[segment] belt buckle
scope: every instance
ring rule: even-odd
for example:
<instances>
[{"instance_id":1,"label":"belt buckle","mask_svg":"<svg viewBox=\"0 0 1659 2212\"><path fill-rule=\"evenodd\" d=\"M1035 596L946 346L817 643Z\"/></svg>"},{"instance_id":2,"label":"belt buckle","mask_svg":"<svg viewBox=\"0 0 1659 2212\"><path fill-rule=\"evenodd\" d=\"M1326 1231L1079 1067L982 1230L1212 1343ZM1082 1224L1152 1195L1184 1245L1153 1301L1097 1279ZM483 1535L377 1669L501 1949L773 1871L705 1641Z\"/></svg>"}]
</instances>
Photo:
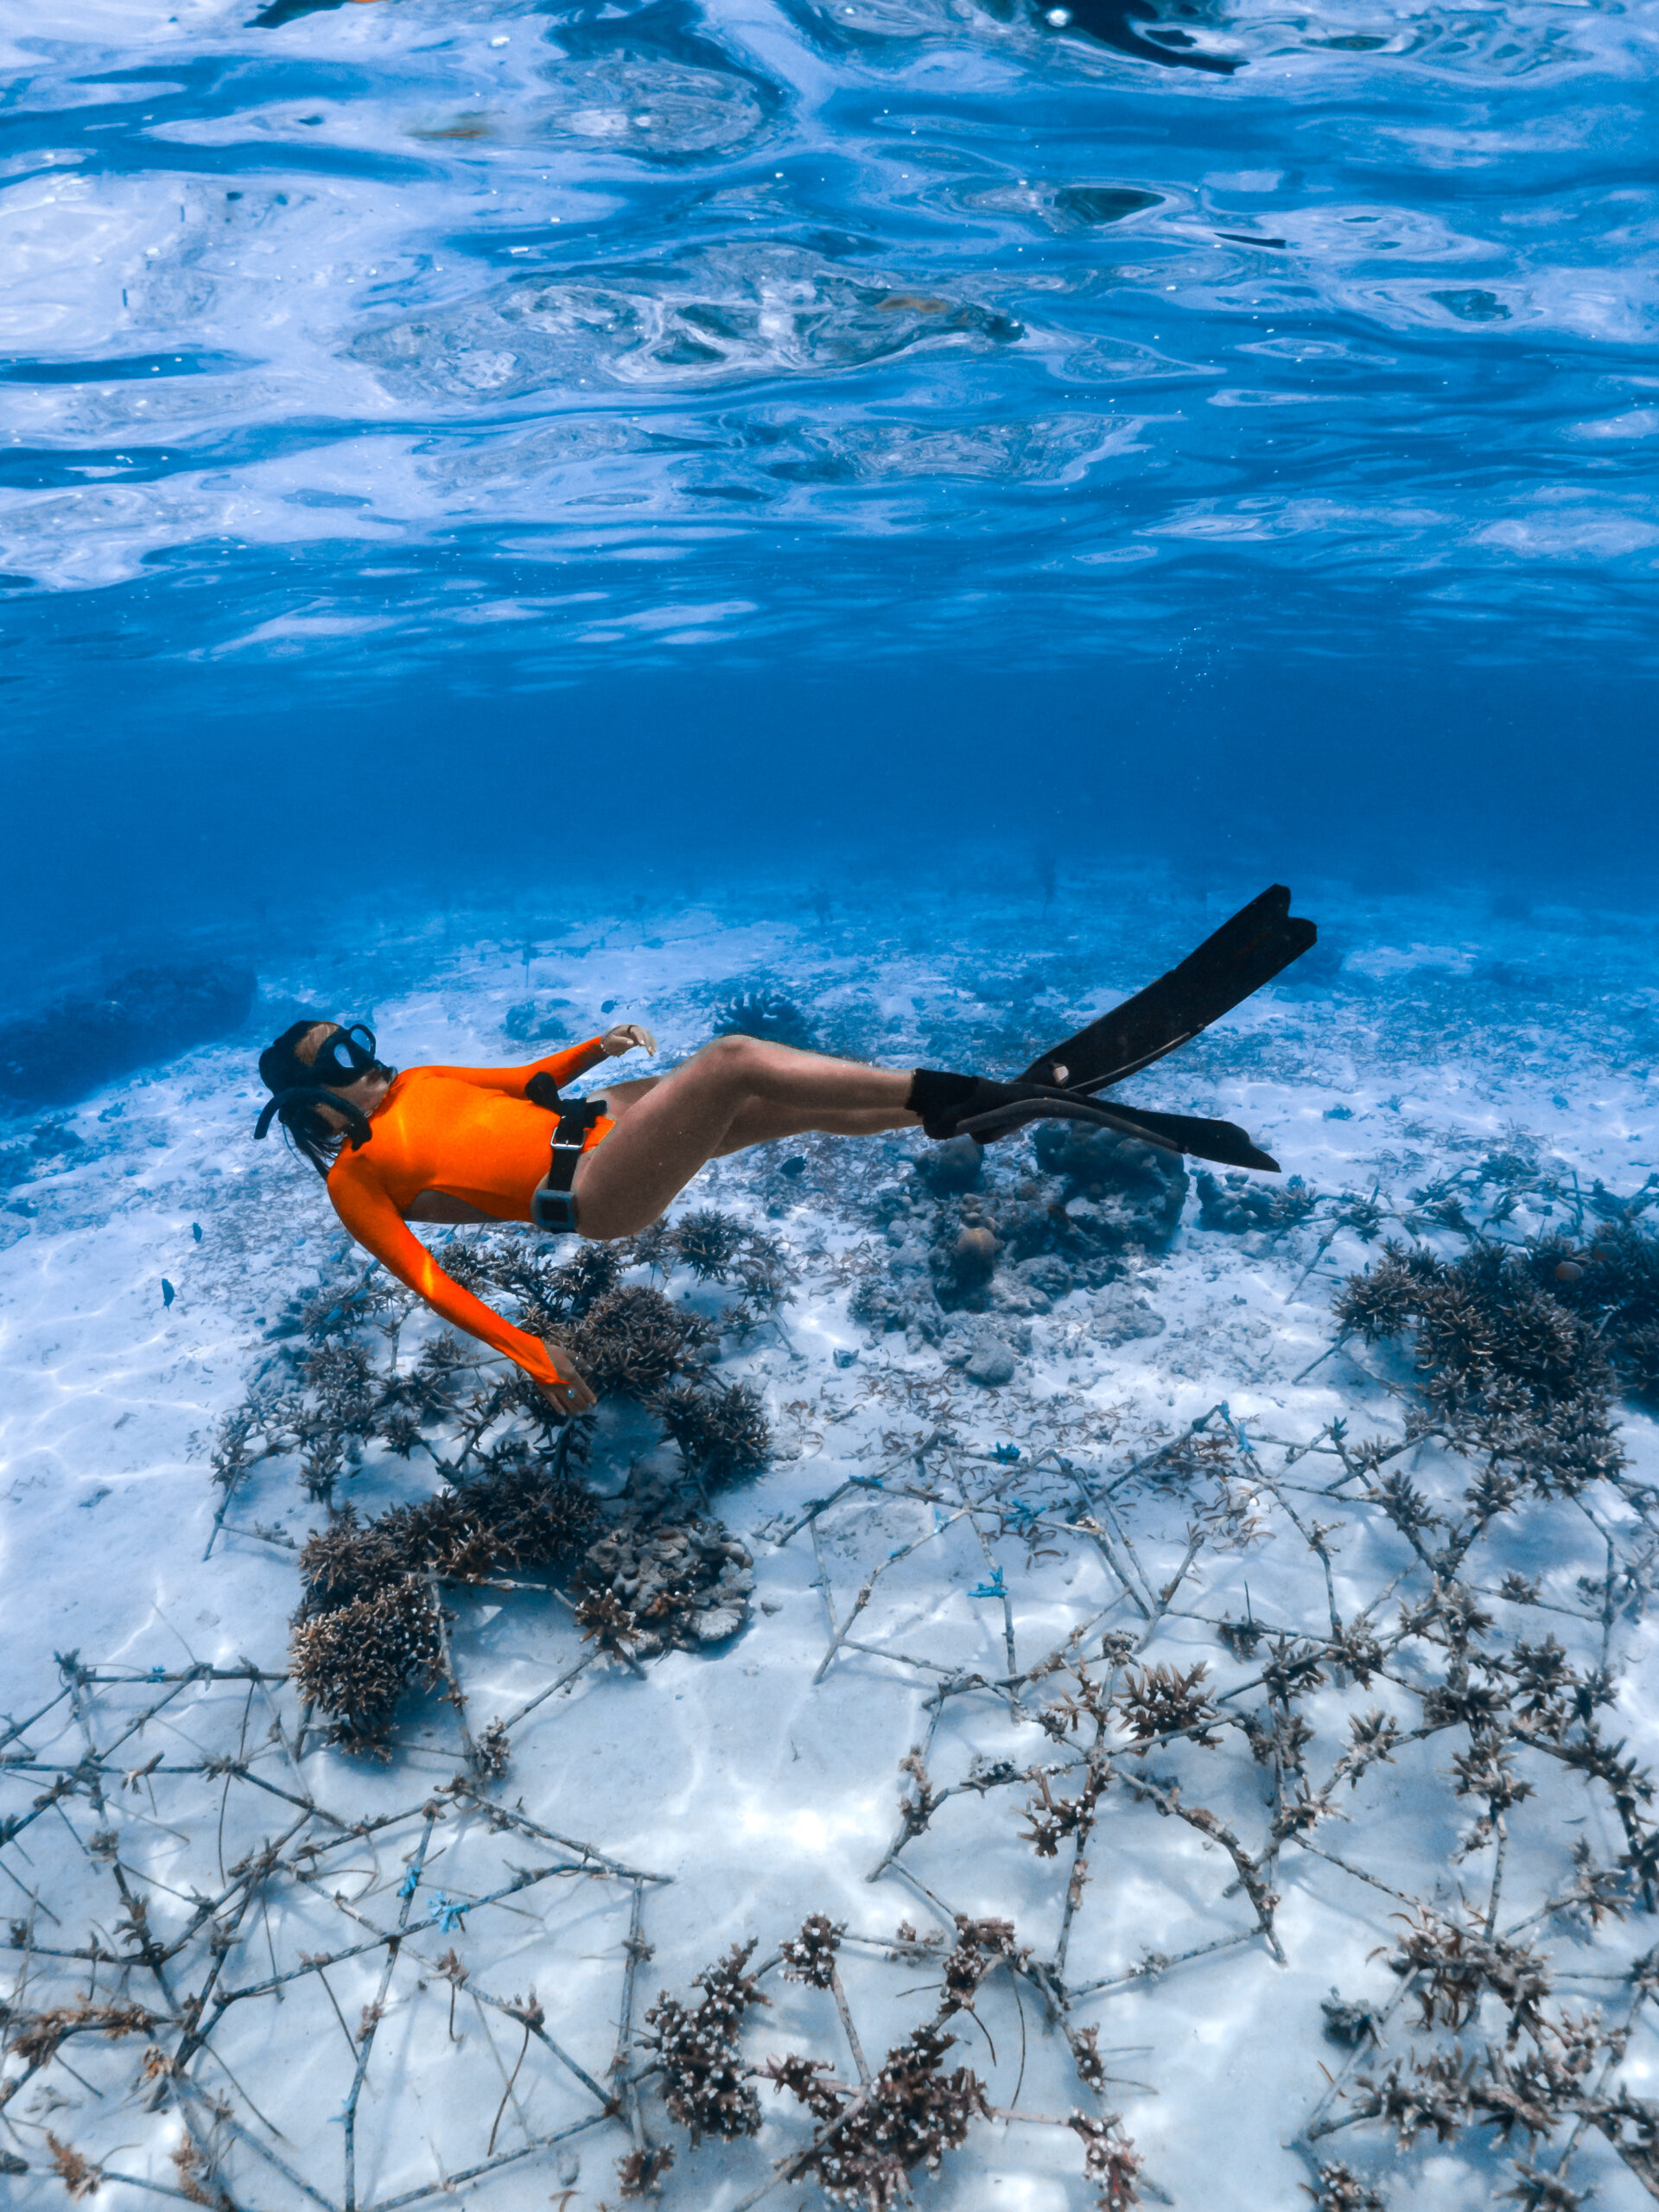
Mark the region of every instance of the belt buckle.
<instances>
[{"instance_id":1,"label":"belt buckle","mask_svg":"<svg viewBox=\"0 0 1659 2212\"><path fill-rule=\"evenodd\" d=\"M534 1226L544 1231L558 1234L574 1234L577 1227L575 1195L573 1192L553 1190L538 1186L532 1196L531 1217Z\"/></svg>"}]
</instances>

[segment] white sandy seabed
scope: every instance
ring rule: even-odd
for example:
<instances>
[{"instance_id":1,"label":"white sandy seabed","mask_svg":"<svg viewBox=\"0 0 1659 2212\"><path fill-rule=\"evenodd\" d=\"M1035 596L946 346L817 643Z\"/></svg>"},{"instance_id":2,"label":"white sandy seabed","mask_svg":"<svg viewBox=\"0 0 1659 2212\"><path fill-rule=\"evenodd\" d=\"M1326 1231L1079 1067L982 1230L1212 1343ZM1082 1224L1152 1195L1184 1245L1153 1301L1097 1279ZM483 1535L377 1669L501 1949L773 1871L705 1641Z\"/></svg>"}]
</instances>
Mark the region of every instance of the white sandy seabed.
<instances>
[{"instance_id":1,"label":"white sandy seabed","mask_svg":"<svg viewBox=\"0 0 1659 2212\"><path fill-rule=\"evenodd\" d=\"M1097 2202L1069 2113L1119 2114L1148 2202L1285 2212L1332 2158L1399 2206L1483 2207L1567 2150L1477 2126L1402 2150L1376 2119L1308 2137L1363 2102L1357 2080L1451 2045L1389 1958L1421 1909L1534 1948L1561 2005L1633 2024L1617 2075L1637 2099L1653 2092L1653 2024L1628 1968L1656 1940L1647 1913L1591 1920L1563 1907L1577 1842L1612 1868L1627 1842L1606 1789L1541 1759L1508 1814L1503 1873L1452 1765L1468 1733L1443 1729L1329 1794L1329 1818L1269 1847L1279 1770L1233 1722L1264 1713L1263 1646L1230 1653L1214 1624L1230 1617L1319 1639L1362 1616L1390 1651L1368 1687L1331 1668L1302 1704L1310 1789L1324 1790L1356 1714L1385 1707L1408 1732L1447 1651L1398 1627L1431 1585L1407 1537L1322 1455L1289 1452L1345 1419L1350 1438L1402 1435L1411 1368L1388 1345L1329 1347L1332 1289L1379 1249L1334 1223L1337 1194L1375 1191L1398 1217L1426 1185L1507 1148L1567 1195L1528 1197L1501 1227L1510 1239L1573 1224L1573 1188L1635 1192L1654 1166L1649 925L1300 896L1331 946L1324 983L1265 993L1133 1095L1238 1119L1329 1202L1288 1230L1201 1229L1195 1193L1168 1249L1130 1256L1123 1283L961 1323L999 1331L1016 1371L998 1389L964 1377L958 1341L875 1335L848 1319L849 1255L892 1255L870 1200L921 1146L816 1147L783 1205L773 1160L728 1163L692 1191L782 1240L798 1277L780 1325L725 1344L719 1375L763 1391L778 1447L768 1471L714 1501L755 1562L752 1624L711 1655L672 1653L638 1672L603 1659L512 1723L511 1765L473 1798L443 1790L462 1765L454 1708L414 1700L390 1765L355 1761L308 1735L288 1685L189 1670L282 1672L298 1583L291 1547L318 1518L285 1464L254 1474L213 1553L207 1440L273 1349L265 1332L343 1243L309 1171L247 1138L257 1095L245 1046L203 1049L57 1116L84 1141L11 1193L0 1269L6 1728L0 1859L13 1948L0 1957L10 2039L61 2005L93 2012L7 2056L0 2195L29 2207L82 2192L119 2212L163 2194L249 2206L618 2205L618 2159L641 2140L673 2148L661 2201L682 2208L823 2201L786 2162L810 2144L810 2117L765 2082L758 2137L693 2149L648 2073L607 2118L607 2097L642 2065L645 2009L750 1937L760 1965L816 1911L847 1925L841 1983L870 2067L938 2010L942 1947L957 1914L1012 1923L1022 1971L997 1962L949 2029L995 2112L915 2185L920 2203L1039 2212ZM651 1021L670 1059L709 1033L709 981L779 989L874 1058L951 1060L967 1022L1057 1036L1172 963L1226 907L1126 881L992 911L943 896L878 918L805 917L781 894L557 931L503 907L260 977L273 1023L295 1003L369 1004L390 1058L505 1063L508 1007L563 998L574 1037L623 1017ZM1628 1481L1573 1501L1522 1499L1471 1574L1501 1645L1554 1632L1582 1671L1605 1649L1618 1692L1604 1732L1645 1765L1656 1737L1642 1495ZM998 1688L1077 1631L1128 1636L1138 1666L1205 1662L1224 1723L1215 1745L1107 1735L1114 1771L1077 1878L1071 1840L1039 1857L1027 1834L1035 1768L1077 1760L1091 1733L1037 1725L1064 1678ZM448 1593L470 1724L516 1715L585 1656L567 1609L531 1589ZM834 1997L772 1969L742 2032L745 2057L803 2050L858 2081ZM1116 1478L1218 1403L1219 1472ZM1590 2128L1567 2171L1605 2209L1646 2202L1643 2184ZM435 1486L420 1459L372 1462L347 1489L364 1512ZM1332 1989L1380 2016L1379 2043L1332 2041L1321 2005ZM1461 2033L1465 2051L1503 2048L1509 2016L1489 1986ZM1401 1462L1431 1499L1469 1481L1432 1443ZM1104 2085L1079 2082L1060 2018L1097 2031ZM618 1428L594 1470L611 1488L652 1434ZM1650 1422L1624 1408L1630 1476L1656 1471ZM1223 1827L1276 1900L1266 1936ZM850 1642L823 1668L830 1635L880 1567ZM1535 1579L1538 1608L1496 1595L1506 1573ZM1452 1258L1468 1241L1419 1217L1425 1240ZM899 1806L950 1792L906 1837Z\"/></svg>"}]
</instances>

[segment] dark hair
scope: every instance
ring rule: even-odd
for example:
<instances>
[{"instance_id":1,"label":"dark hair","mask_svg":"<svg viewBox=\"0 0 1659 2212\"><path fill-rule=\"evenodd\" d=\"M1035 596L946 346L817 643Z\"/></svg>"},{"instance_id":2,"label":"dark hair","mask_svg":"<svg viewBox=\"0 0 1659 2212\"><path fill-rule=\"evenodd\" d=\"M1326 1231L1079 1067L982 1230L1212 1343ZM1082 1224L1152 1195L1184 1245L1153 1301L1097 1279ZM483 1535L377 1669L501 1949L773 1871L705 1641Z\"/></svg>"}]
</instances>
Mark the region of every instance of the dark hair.
<instances>
[{"instance_id":1,"label":"dark hair","mask_svg":"<svg viewBox=\"0 0 1659 2212\"><path fill-rule=\"evenodd\" d=\"M325 1180L350 1131L335 1128L321 1117L315 1090L328 1087L312 1065L299 1058L298 1045L320 1024L339 1027L333 1017L313 1013L301 1017L260 1053L257 1070L268 1090L276 1095L292 1090L306 1091L309 1095L283 1103L275 1111L291 1147L304 1156Z\"/></svg>"}]
</instances>

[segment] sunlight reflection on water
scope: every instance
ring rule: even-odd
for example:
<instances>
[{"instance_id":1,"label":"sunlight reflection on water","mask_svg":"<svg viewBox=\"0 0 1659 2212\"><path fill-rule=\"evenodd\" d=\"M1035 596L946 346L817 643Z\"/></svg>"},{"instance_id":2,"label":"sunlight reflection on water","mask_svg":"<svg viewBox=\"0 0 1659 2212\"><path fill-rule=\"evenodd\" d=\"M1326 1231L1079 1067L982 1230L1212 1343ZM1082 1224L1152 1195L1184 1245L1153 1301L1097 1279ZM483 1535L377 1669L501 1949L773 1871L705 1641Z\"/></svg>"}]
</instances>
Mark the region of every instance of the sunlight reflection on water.
<instances>
[{"instance_id":1,"label":"sunlight reflection on water","mask_svg":"<svg viewBox=\"0 0 1659 2212\"><path fill-rule=\"evenodd\" d=\"M550 589L601 591L607 622L707 637L809 632L857 601L852 583L899 548L915 568L904 617L932 640L973 626L955 603L964 582L1049 599L1062 627L1099 604L1107 577L1209 551L1297 574L1405 584L1420 613L1515 613L1581 625L1586 576L1616 587L1595 607L1604 636L1637 634L1659 548L1650 486L1654 36L1659 12L1525 0L1478 10L1329 0L1299 13L1171 0L1088 0L1062 24L1014 0L559 9L203 0L163 22L130 0L105 0L43 31L35 10L0 10L10 88L0 165L5 567L15 587L80 590L208 564L228 587L192 651L245 651L391 623L430 646L490 620L551 625L578 655L586 610L553 622ZM365 582L387 552L413 561L392 610ZM804 594L779 577L815 545L830 563Z\"/></svg>"}]
</instances>

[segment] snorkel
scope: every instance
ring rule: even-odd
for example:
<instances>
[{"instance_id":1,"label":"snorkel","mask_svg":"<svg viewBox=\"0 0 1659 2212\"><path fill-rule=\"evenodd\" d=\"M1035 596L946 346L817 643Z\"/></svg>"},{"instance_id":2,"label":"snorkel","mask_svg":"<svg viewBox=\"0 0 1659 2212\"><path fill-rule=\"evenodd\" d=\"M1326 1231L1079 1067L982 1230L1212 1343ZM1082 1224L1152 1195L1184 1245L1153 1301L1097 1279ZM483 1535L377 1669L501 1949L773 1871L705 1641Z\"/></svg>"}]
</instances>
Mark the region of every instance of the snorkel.
<instances>
[{"instance_id":1,"label":"snorkel","mask_svg":"<svg viewBox=\"0 0 1659 2212\"><path fill-rule=\"evenodd\" d=\"M257 1141L267 1137L273 1117L286 1116L290 1109L323 1104L346 1117L352 1150L359 1149L371 1139L372 1128L368 1117L356 1103L345 1098L336 1090L323 1084L289 1086L274 1096L261 1110L253 1133Z\"/></svg>"}]
</instances>

